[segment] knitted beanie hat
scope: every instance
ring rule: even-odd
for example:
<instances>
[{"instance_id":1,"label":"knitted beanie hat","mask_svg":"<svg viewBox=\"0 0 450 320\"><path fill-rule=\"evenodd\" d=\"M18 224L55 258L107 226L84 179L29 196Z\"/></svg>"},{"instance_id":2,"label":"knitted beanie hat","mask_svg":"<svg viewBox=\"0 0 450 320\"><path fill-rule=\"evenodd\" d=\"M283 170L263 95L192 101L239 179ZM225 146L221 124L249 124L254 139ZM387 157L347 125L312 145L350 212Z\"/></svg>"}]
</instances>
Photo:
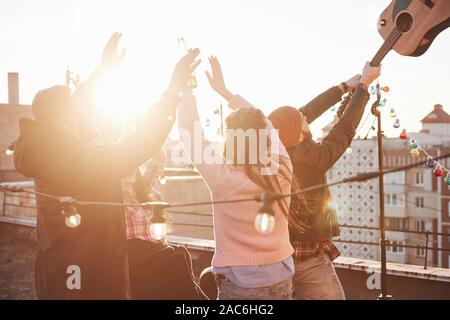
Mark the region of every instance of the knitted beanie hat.
<instances>
[{"instance_id":1,"label":"knitted beanie hat","mask_svg":"<svg viewBox=\"0 0 450 320\"><path fill-rule=\"evenodd\" d=\"M279 136L281 141L286 148L290 148L296 146L299 142L299 140L302 128L302 120L301 115L299 110L293 107L288 106L284 106L274 110L273 112L269 114L268 118L271 122L274 128L279 130Z\"/></svg>"}]
</instances>

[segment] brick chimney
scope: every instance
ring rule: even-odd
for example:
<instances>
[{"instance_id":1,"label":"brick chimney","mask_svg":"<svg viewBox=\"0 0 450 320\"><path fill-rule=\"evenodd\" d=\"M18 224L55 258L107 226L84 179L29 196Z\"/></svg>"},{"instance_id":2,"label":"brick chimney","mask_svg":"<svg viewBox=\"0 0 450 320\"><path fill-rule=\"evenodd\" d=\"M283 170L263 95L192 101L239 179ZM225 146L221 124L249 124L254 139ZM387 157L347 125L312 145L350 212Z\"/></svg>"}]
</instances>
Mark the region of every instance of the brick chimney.
<instances>
[{"instance_id":1,"label":"brick chimney","mask_svg":"<svg viewBox=\"0 0 450 320\"><path fill-rule=\"evenodd\" d=\"M12 73L8 73L8 103L10 104L17 105L20 103L19 100L19 74L15 72L10 72Z\"/></svg>"}]
</instances>

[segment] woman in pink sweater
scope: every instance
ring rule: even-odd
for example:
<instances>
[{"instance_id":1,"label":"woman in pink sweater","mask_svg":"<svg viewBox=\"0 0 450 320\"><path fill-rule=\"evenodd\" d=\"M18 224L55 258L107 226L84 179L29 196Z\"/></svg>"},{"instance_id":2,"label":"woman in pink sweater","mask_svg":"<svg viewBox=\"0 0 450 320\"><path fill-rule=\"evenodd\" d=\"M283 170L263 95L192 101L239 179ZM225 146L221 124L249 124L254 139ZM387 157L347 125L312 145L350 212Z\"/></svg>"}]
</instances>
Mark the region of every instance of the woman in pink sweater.
<instances>
[{"instance_id":1,"label":"woman in pink sweater","mask_svg":"<svg viewBox=\"0 0 450 320\"><path fill-rule=\"evenodd\" d=\"M213 200L219 200L247 198L267 192L287 193L291 192L292 167L288 153L280 142L278 135L261 111L257 109L238 95L233 95L225 86L220 64L216 58L211 57L212 76L207 72L208 79L213 89L227 100L230 108L234 110L226 119L227 131L223 153L214 149L214 145L207 141L200 124L195 99L191 90L186 90L181 97L178 119L181 137L187 153L207 184ZM255 226L255 219L262 204L255 202L242 202L213 205L216 250L213 258L213 266L219 291L218 299L291 299L292 291L292 276L295 270L292 258L293 249L289 241L288 224L289 196L273 202L275 225L271 231L269 224L265 230L258 231ZM239 139L239 132L247 131L247 138Z\"/></svg>"}]
</instances>

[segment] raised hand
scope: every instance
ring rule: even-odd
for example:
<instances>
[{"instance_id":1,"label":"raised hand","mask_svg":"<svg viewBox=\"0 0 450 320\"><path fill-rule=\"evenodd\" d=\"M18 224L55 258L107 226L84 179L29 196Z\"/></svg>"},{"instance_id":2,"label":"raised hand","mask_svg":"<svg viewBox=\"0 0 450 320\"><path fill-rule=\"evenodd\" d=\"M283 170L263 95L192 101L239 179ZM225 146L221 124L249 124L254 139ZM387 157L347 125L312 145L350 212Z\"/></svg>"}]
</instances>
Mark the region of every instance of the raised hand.
<instances>
[{"instance_id":1,"label":"raised hand","mask_svg":"<svg viewBox=\"0 0 450 320\"><path fill-rule=\"evenodd\" d=\"M344 83L346 83L348 87L348 91L350 91L350 92L357 88L357 87L359 84L361 79L361 75L359 74L356 75L349 79Z\"/></svg>"},{"instance_id":2,"label":"raised hand","mask_svg":"<svg viewBox=\"0 0 450 320\"><path fill-rule=\"evenodd\" d=\"M210 84L214 91L221 95L225 100L230 101L233 95L226 87L221 67L217 57L211 56L210 55L209 60L212 72L212 76L207 70L205 73Z\"/></svg>"},{"instance_id":3,"label":"raised hand","mask_svg":"<svg viewBox=\"0 0 450 320\"><path fill-rule=\"evenodd\" d=\"M381 70L381 63L380 65L376 67L372 67L369 62L366 62L366 63L362 72L362 74L360 82L364 84L367 87L376 79L380 76Z\"/></svg>"},{"instance_id":4,"label":"raised hand","mask_svg":"<svg viewBox=\"0 0 450 320\"><path fill-rule=\"evenodd\" d=\"M189 49L187 54L179 60L174 69L170 83L168 91L169 91L177 95L181 93L185 88L192 74L201 62L200 58L197 62L196 59L200 52L199 49Z\"/></svg>"},{"instance_id":5,"label":"raised hand","mask_svg":"<svg viewBox=\"0 0 450 320\"><path fill-rule=\"evenodd\" d=\"M126 52L124 48L120 54L118 54L118 44L122 35L121 33L115 32L111 37L107 43L103 51L101 62L100 66L106 69L112 68L119 65L123 62Z\"/></svg>"}]
</instances>

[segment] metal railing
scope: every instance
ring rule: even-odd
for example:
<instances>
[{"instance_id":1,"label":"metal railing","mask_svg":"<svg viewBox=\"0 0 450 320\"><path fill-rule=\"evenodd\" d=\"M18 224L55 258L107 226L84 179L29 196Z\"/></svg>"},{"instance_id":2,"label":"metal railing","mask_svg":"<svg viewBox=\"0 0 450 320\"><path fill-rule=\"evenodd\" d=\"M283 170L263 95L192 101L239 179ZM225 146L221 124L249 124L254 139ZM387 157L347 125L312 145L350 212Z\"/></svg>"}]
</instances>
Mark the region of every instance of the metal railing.
<instances>
[{"instance_id":1,"label":"metal railing","mask_svg":"<svg viewBox=\"0 0 450 320\"><path fill-rule=\"evenodd\" d=\"M430 246L430 236L434 237L438 236L450 238L450 233L430 231L421 231L404 229L386 228L386 231L391 232L406 233L424 235L425 237L425 244L420 243L406 244L397 243L395 247L407 249L415 249L424 250L424 269L427 269L428 265L428 258L430 250L437 252L450 252L450 248L444 247L439 247L435 245ZM16 208L35 209L34 197L11 193L3 192L2 211L2 215L6 216L6 207L8 206ZM181 210L168 210L167 213L174 215L181 215L185 216L211 218L198 223L191 223L174 221L169 223L173 226L199 228L214 228L211 222L212 214L210 213L204 213ZM347 240L338 238L333 240L334 242L339 243L362 245L380 246L380 243L371 241ZM341 224L338 227L345 228L367 230L380 231L380 227L375 227L355 225ZM11 199L22 199L30 201L34 204L31 205L20 203L10 202ZM433 240L433 244L435 244L437 240ZM12 217L17 218L17 216L13 216ZM26 218L30 218L28 215Z\"/></svg>"}]
</instances>

